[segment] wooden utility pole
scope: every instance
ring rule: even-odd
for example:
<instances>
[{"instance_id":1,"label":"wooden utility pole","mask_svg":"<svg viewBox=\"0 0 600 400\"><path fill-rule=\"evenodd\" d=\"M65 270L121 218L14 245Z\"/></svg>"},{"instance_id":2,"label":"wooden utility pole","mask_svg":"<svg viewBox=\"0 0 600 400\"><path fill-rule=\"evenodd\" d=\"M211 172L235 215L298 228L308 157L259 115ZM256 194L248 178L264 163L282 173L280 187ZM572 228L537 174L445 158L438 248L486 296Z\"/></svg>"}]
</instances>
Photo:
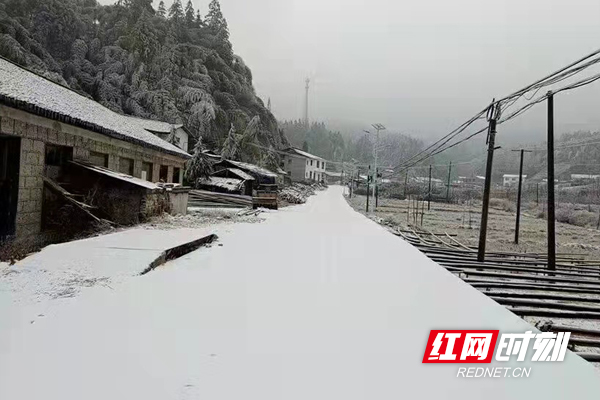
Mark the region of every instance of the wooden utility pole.
<instances>
[{"instance_id":1,"label":"wooden utility pole","mask_svg":"<svg viewBox=\"0 0 600 400\"><path fill-rule=\"evenodd\" d=\"M518 186L517 205L516 215L515 234L515 244L518 244L519 234L520 217L521 203L522 188L523 168L523 161L525 152L532 152L528 150L521 149L512 151L520 151L520 157L519 180Z\"/></svg>"},{"instance_id":2,"label":"wooden utility pole","mask_svg":"<svg viewBox=\"0 0 600 400\"><path fill-rule=\"evenodd\" d=\"M432 176L432 166L430 163L429 170L429 181L428 198L428 211L430 210L431 194L431 186L432 180L431 182Z\"/></svg>"},{"instance_id":3,"label":"wooden utility pole","mask_svg":"<svg viewBox=\"0 0 600 400\"><path fill-rule=\"evenodd\" d=\"M489 123L487 143L488 145L488 149L485 180L484 187L480 232L477 261L481 262L485 261L485 253L489 205L491 186L493 159L493 155L495 148L495 140L497 120L500 113L500 103L495 103L495 98L488 109L487 118Z\"/></svg>"},{"instance_id":4,"label":"wooden utility pole","mask_svg":"<svg viewBox=\"0 0 600 400\"><path fill-rule=\"evenodd\" d=\"M547 214L548 238L548 269L552 270L556 270L556 253L555 230L555 199L554 184L555 180L554 169L554 109L553 94L550 90L547 95L548 96L547 135L547 189L547 204L548 210Z\"/></svg>"},{"instance_id":5,"label":"wooden utility pole","mask_svg":"<svg viewBox=\"0 0 600 400\"><path fill-rule=\"evenodd\" d=\"M404 196L406 199L407 194L407 190L408 174L408 168L405 173L405 177L404 190Z\"/></svg>"},{"instance_id":6,"label":"wooden utility pole","mask_svg":"<svg viewBox=\"0 0 600 400\"><path fill-rule=\"evenodd\" d=\"M448 167L447 190L446 199L447 203L451 202L450 201L450 191L451 169L452 165L451 160Z\"/></svg>"}]
</instances>

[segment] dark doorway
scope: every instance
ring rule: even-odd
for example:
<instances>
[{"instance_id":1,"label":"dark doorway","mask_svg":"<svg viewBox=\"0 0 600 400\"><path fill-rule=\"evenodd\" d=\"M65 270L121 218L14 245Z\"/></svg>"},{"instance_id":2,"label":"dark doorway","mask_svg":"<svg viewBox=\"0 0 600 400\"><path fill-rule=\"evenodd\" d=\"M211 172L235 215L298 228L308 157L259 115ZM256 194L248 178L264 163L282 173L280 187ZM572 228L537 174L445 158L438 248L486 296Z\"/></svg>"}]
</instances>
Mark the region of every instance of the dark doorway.
<instances>
[{"instance_id":1,"label":"dark doorway","mask_svg":"<svg viewBox=\"0 0 600 400\"><path fill-rule=\"evenodd\" d=\"M20 156L20 138L0 136L0 242L8 237L15 234L15 226L18 196Z\"/></svg>"},{"instance_id":2,"label":"dark doorway","mask_svg":"<svg viewBox=\"0 0 600 400\"><path fill-rule=\"evenodd\" d=\"M173 183L181 183L180 180L180 168L175 167L173 170Z\"/></svg>"},{"instance_id":3,"label":"dark doorway","mask_svg":"<svg viewBox=\"0 0 600 400\"><path fill-rule=\"evenodd\" d=\"M168 166L162 165L161 164L159 171L159 181L166 183L167 183L168 179Z\"/></svg>"}]
</instances>

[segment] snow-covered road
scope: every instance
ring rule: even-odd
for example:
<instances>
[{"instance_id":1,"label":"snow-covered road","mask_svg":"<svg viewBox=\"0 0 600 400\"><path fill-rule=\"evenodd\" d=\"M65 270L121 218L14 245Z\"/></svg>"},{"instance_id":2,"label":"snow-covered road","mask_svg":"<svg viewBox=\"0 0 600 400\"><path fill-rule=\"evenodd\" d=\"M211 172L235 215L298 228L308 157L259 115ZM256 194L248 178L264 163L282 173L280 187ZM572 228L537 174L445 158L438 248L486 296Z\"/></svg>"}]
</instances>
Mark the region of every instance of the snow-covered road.
<instances>
[{"instance_id":1,"label":"snow-covered road","mask_svg":"<svg viewBox=\"0 0 600 400\"><path fill-rule=\"evenodd\" d=\"M563 363L492 363L492 366L532 366L531 378L456 378L457 364L421 364L430 329L499 329L503 332L522 332L532 327L459 280L377 224L354 212L341 196L341 188L334 187L311 198L306 205L290 207L269 215L262 224L241 224L219 236L221 245L195 251L146 275L132 278L113 288L95 287L66 303L51 317L38 319L35 324L15 326L0 325L0 399L78 399L144 400L195 399L326 400L446 398L475 399L485 398L598 399L600 382L592 366L570 352Z\"/></svg>"}]
</instances>

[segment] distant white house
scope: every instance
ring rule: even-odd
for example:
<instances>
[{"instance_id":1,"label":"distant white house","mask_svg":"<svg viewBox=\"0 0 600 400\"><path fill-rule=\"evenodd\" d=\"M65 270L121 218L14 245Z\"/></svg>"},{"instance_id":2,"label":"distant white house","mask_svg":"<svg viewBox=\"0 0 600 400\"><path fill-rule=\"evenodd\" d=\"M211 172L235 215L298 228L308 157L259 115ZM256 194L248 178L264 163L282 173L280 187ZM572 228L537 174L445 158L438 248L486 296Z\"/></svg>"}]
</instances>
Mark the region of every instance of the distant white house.
<instances>
[{"instance_id":1,"label":"distant white house","mask_svg":"<svg viewBox=\"0 0 600 400\"><path fill-rule=\"evenodd\" d=\"M429 177L412 177L411 176L410 181L419 184L429 184ZM444 182L440 179L435 178L431 178L432 187L433 186L440 186L444 185Z\"/></svg>"},{"instance_id":2,"label":"distant white house","mask_svg":"<svg viewBox=\"0 0 600 400\"><path fill-rule=\"evenodd\" d=\"M322 158L296 148L291 147L285 150L286 155L283 155L283 161L281 166L284 171L288 173L292 181L302 181L327 182L327 174L325 173L326 165L326 161Z\"/></svg>"},{"instance_id":3,"label":"distant white house","mask_svg":"<svg viewBox=\"0 0 600 400\"><path fill-rule=\"evenodd\" d=\"M503 185L506 186L510 186L518 184L519 180L519 175L517 174L504 174L503 177ZM527 175L523 174L522 177L523 177L523 181L526 179Z\"/></svg>"},{"instance_id":4,"label":"distant white house","mask_svg":"<svg viewBox=\"0 0 600 400\"><path fill-rule=\"evenodd\" d=\"M587 181L596 180L600 179L600 175L584 174L571 174L571 180L574 181Z\"/></svg>"}]
</instances>

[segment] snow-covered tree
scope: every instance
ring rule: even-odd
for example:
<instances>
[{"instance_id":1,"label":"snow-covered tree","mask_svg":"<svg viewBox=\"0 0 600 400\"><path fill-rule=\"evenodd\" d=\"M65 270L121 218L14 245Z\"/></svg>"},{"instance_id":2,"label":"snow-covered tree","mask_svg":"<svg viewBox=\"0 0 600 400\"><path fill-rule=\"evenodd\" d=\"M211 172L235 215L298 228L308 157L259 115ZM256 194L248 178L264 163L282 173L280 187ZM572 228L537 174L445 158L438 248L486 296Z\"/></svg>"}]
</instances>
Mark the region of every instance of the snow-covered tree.
<instances>
[{"instance_id":1,"label":"snow-covered tree","mask_svg":"<svg viewBox=\"0 0 600 400\"><path fill-rule=\"evenodd\" d=\"M193 1L189 0L188 1L185 8L185 20L186 24L188 27L192 27L194 23L195 19L195 14L192 2Z\"/></svg>"},{"instance_id":2,"label":"snow-covered tree","mask_svg":"<svg viewBox=\"0 0 600 400\"><path fill-rule=\"evenodd\" d=\"M223 145L221 152L221 156L226 159L238 160L238 141L237 134L235 128L232 123L226 139Z\"/></svg>"},{"instance_id":3,"label":"snow-covered tree","mask_svg":"<svg viewBox=\"0 0 600 400\"><path fill-rule=\"evenodd\" d=\"M212 170L212 164L209 158L204 154L204 150L202 140L198 139L194 147L193 157L188 163L186 167L185 175L187 180L195 183L198 179L203 178L209 177Z\"/></svg>"},{"instance_id":4,"label":"snow-covered tree","mask_svg":"<svg viewBox=\"0 0 600 400\"><path fill-rule=\"evenodd\" d=\"M184 18L184 13L182 5L181 0L174 0L174 1L170 8L169 9L169 17L173 22L177 23L181 22Z\"/></svg>"},{"instance_id":5,"label":"snow-covered tree","mask_svg":"<svg viewBox=\"0 0 600 400\"><path fill-rule=\"evenodd\" d=\"M157 15L163 18L165 18L167 14L166 8L163 0L161 0L158 6Z\"/></svg>"}]
</instances>

